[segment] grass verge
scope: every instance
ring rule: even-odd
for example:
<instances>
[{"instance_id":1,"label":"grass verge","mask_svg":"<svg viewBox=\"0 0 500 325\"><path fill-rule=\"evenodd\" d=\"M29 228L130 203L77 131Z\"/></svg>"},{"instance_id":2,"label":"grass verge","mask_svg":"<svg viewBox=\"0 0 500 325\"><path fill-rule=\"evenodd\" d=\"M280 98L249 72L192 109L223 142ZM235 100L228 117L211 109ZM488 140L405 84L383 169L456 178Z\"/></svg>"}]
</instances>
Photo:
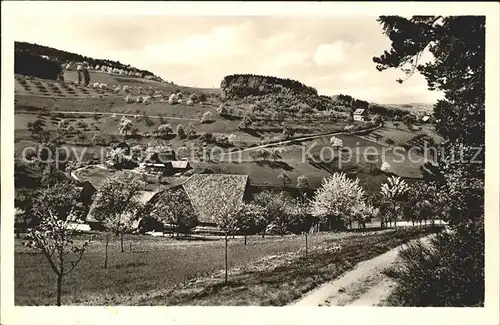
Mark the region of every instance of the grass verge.
<instances>
[{"instance_id":1,"label":"grass verge","mask_svg":"<svg viewBox=\"0 0 500 325\"><path fill-rule=\"evenodd\" d=\"M255 263L250 264L231 270L228 283L224 285L224 273L220 272L208 277L196 279L180 285L164 293L148 294L138 299L135 303L139 305L258 305L283 306L299 298L305 293L325 282L335 279L361 261L368 260L408 241L440 230L436 227L424 228L402 228L386 232L361 234L343 239L326 240L313 249L313 253L305 257L303 248L280 256L268 256ZM342 246L339 251L333 248L338 245Z\"/></svg>"}]
</instances>

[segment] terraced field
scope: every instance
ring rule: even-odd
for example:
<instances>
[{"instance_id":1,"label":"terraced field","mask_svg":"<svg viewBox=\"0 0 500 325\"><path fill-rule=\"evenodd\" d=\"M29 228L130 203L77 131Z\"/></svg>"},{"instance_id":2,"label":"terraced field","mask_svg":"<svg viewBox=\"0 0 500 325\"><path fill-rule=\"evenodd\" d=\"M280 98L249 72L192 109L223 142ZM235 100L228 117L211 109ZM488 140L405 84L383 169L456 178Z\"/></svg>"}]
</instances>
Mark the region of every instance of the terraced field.
<instances>
[{"instance_id":1,"label":"terraced field","mask_svg":"<svg viewBox=\"0 0 500 325\"><path fill-rule=\"evenodd\" d=\"M375 131L368 135L367 138L369 140L375 141L382 144L386 143L386 139L391 139L397 145L402 145L407 143L417 135L416 133L397 129L389 127L383 127Z\"/></svg>"},{"instance_id":2,"label":"terraced field","mask_svg":"<svg viewBox=\"0 0 500 325\"><path fill-rule=\"evenodd\" d=\"M54 98L78 98L101 97L117 97L118 95L113 93L110 89L93 89L93 88L68 82L63 83L59 83L47 80L44 80L33 77L27 77L16 75L15 80L15 89L17 93L24 95L30 95L39 97Z\"/></svg>"}]
</instances>

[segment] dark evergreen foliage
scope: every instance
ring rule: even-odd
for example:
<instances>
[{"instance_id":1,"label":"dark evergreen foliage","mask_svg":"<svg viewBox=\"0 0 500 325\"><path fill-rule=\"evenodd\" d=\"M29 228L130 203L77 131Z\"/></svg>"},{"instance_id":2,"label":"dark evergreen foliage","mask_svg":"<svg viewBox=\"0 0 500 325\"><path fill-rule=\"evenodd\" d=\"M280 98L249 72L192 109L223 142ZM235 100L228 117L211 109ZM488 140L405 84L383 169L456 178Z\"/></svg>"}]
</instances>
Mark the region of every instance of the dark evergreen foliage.
<instances>
[{"instance_id":1,"label":"dark evergreen foliage","mask_svg":"<svg viewBox=\"0 0 500 325\"><path fill-rule=\"evenodd\" d=\"M45 79L57 80L59 75L62 70L61 66L57 63L39 56L28 51L24 51L16 50L14 57L14 73L17 74L33 76Z\"/></svg>"},{"instance_id":2,"label":"dark evergreen foliage","mask_svg":"<svg viewBox=\"0 0 500 325\"><path fill-rule=\"evenodd\" d=\"M485 123L484 119L485 97L485 16L479 16L415 16L410 19L397 16L381 16L379 20L385 33L392 41L392 48L379 57L372 58L380 72L389 68L400 68L408 78L417 70L426 77L429 88L443 91L446 97L435 105L434 110L437 120L436 129L446 140L438 150L437 167L429 163L424 168L425 183L415 189L417 200L431 202L435 215L449 222L451 233L438 235L429 246L413 245L401 253L402 265L389 273L399 282L391 302L408 306L480 306L484 304L484 193ZM419 58L427 47L436 59L429 63L419 65Z\"/></svg>"},{"instance_id":3,"label":"dark evergreen foliage","mask_svg":"<svg viewBox=\"0 0 500 325\"><path fill-rule=\"evenodd\" d=\"M18 51L31 54L33 56L48 56L52 60L59 63L68 62L80 62L87 61L91 66L101 65L99 66L105 65L114 68L130 70L135 72L139 72L145 76L149 75L153 76L154 74L150 71L133 68L128 65L123 64L118 61L115 61L107 59L96 59L78 54L65 51L37 44L34 44L26 42L18 42L16 41L14 45L16 52L16 56L18 55ZM49 79L55 79L54 77Z\"/></svg>"}]
</instances>

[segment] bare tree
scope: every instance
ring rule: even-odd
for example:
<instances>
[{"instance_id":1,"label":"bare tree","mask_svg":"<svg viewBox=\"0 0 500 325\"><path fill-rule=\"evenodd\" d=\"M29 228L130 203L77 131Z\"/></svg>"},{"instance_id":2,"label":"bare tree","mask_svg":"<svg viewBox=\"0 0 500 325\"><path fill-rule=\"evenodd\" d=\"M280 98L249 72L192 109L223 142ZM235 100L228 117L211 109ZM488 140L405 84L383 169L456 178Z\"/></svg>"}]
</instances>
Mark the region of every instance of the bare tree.
<instances>
[{"instance_id":1,"label":"bare tree","mask_svg":"<svg viewBox=\"0 0 500 325\"><path fill-rule=\"evenodd\" d=\"M226 201L222 206L222 208L213 211L213 217L219 228L223 231L224 235L225 249L225 284L228 280L228 236L234 233L237 229L238 218L237 217L240 212L241 207L239 202L230 201Z\"/></svg>"},{"instance_id":2,"label":"bare tree","mask_svg":"<svg viewBox=\"0 0 500 325\"><path fill-rule=\"evenodd\" d=\"M34 213L38 218L40 222L28 232L26 245L31 248L39 251L45 256L57 278L57 305L61 306L62 278L72 272L80 262L89 244L89 240L79 241L75 243L74 238L77 223L82 221L82 215L81 204L77 201L80 194L70 183L60 183L46 189L42 190L37 198L33 208Z\"/></svg>"},{"instance_id":3,"label":"bare tree","mask_svg":"<svg viewBox=\"0 0 500 325\"><path fill-rule=\"evenodd\" d=\"M101 222L107 231L106 238L106 247L108 246L110 233L114 233L120 237L120 242L121 252L124 252L123 240L124 234L133 228L138 220L138 215L142 207L139 196L144 186L143 182L136 177L131 175L125 174L126 175L110 177L106 180L97 193L91 212L96 219ZM107 248L106 251L104 267L107 268Z\"/></svg>"},{"instance_id":4,"label":"bare tree","mask_svg":"<svg viewBox=\"0 0 500 325\"><path fill-rule=\"evenodd\" d=\"M279 174L277 178L283 185L283 187L285 187L291 183L291 179L289 175L287 173L283 172Z\"/></svg>"}]
</instances>

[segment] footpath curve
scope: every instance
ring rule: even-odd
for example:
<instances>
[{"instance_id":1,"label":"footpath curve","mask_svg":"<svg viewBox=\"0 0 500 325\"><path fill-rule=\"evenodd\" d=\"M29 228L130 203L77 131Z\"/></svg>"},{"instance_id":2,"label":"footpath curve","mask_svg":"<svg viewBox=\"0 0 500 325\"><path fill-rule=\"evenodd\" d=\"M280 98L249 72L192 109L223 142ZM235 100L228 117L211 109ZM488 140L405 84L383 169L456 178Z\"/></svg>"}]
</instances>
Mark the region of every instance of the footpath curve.
<instances>
[{"instance_id":1,"label":"footpath curve","mask_svg":"<svg viewBox=\"0 0 500 325\"><path fill-rule=\"evenodd\" d=\"M395 282L384 274L383 270L398 263L398 254L404 244L372 259L358 263L353 270L347 272L338 278L323 285L307 293L297 300L290 304L295 306L377 306L384 302L395 288ZM430 235L417 239L410 241L412 242L420 240L425 244L429 244L430 239L436 235Z\"/></svg>"}]
</instances>

